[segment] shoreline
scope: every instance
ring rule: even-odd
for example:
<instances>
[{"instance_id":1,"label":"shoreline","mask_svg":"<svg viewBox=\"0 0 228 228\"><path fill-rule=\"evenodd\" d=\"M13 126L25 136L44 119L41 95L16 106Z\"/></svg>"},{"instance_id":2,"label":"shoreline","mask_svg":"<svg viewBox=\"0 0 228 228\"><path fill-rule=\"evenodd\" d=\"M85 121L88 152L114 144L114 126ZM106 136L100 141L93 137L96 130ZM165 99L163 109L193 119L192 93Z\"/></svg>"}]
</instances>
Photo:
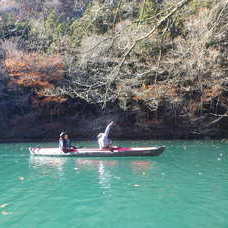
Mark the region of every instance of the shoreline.
<instances>
[{"instance_id":1,"label":"shoreline","mask_svg":"<svg viewBox=\"0 0 228 228\"><path fill-rule=\"evenodd\" d=\"M112 138L113 141L134 141L132 140L139 141L222 141L220 142L227 141L228 139L228 138L213 138L206 137L202 138L190 138L186 139L180 138L159 138L161 139L155 138L140 138L136 139L128 138L121 138L123 139L117 138ZM58 139L50 138L48 139L0 139L0 144L9 143L57 143L58 141ZM92 141L96 142L96 140L94 139L83 138L79 138L75 139L73 137L72 142L76 141L80 141L84 142L88 141L92 142Z\"/></svg>"}]
</instances>

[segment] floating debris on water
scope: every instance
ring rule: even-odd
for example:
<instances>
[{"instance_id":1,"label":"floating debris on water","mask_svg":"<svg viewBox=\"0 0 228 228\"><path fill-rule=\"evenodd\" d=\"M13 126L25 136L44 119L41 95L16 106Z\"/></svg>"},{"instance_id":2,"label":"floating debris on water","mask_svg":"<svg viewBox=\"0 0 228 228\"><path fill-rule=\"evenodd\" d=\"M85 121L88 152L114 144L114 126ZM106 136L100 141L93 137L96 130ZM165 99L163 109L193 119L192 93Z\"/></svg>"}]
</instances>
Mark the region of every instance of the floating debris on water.
<instances>
[{"instance_id":1,"label":"floating debris on water","mask_svg":"<svg viewBox=\"0 0 228 228\"><path fill-rule=\"evenodd\" d=\"M6 215L13 214L11 212L3 211L1 213L2 215Z\"/></svg>"},{"instance_id":2,"label":"floating debris on water","mask_svg":"<svg viewBox=\"0 0 228 228\"><path fill-rule=\"evenodd\" d=\"M202 175L202 172L198 172L198 175Z\"/></svg>"},{"instance_id":3,"label":"floating debris on water","mask_svg":"<svg viewBox=\"0 0 228 228\"><path fill-rule=\"evenodd\" d=\"M141 185L137 184L132 185L135 187L139 187Z\"/></svg>"},{"instance_id":4,"label":"floating debris on water","mask_svg":"<svg viewBox=\"0 0 228 228\"><path fill-rule=\"evenodd\" d=\"M4 208L8 206L10 204L0 204L0 208Z\"/></svg>"},{"instance_id":5,"label":"floating debris on water","mask_svg":"<svg viewBox=\"0 0 228 228\"><path fill-rule=\"evenodd\" d=\"M223 160L221 158L217 158L218 161Z\"/></svg>"},{"instance_id":6,"label":"floating debris on water","mask_svg":"<svg viewBox=\"0 0 228 228\"><path fill-rule=\"evenodd\" d=\"M24 181L26 179L23 177L19 177L17 178L21 181Z\"/></svg>"}]
</instances>

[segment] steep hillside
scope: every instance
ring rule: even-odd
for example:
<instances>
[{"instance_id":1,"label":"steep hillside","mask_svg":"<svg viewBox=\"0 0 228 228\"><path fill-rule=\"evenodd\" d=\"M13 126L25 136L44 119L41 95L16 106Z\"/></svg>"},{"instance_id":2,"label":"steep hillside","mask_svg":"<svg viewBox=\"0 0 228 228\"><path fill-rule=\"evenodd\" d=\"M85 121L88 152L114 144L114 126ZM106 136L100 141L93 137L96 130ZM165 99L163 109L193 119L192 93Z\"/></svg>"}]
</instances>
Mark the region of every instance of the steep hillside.
<instances>
[{"instance_id":1,"label":"steep hillside","mask_svg":"<svg viewBox=\"0 0 228 228\"><path fill-rule=\"evenodd\" d=\"M1 30L1 75L0 86L1 126L1 139L28 139L55 138L62 129L68 130L75 137L90 138L95 139L97 133L103 129L106 123L112 119L118 123L112 133L115 138L163 138L167 139L178 138L225 138L228 132L228 58L227 54L228 44L228 1L213 1L181 0L159 1L148 0L140 1L81 1L76 4L70 0L62 8L62 1L34 1L34 5L24 0L22 6L20 1L7 8L2 6L1 12L2 18L0 22Z\"/></svg>"}]
</instances>

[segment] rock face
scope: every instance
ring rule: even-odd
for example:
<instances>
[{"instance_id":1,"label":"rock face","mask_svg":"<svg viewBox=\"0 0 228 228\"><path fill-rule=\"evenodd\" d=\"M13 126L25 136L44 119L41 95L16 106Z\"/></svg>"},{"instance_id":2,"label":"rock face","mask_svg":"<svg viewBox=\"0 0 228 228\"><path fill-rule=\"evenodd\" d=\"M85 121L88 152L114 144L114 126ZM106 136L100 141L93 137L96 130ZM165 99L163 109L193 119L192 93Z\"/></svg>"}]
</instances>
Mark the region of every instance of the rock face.
<instances>
[{"instance_id":1,"label":"rock face","mask_svg":"<svg viewBox=\"0 0 228 228\"><path fill-rule=\"evenodd\" d=\"M57 139L60 131L65 130L75 139L86 139L95 140L98 133L104 131L106 125L109 121L113 120L118 124L112 129L111 136L117 139L190 139L213 138L225 138L227 134L228 121L226 117L216 117L209 114L211 109L208 105L208 112L194 117L183 112L185 111L180 109L176 115L172 114L170 107L166 102L159 105L159 112L155 116L146 110L140 109L133 111L123 112L116 106L111 107L105 111L103 111L91 105L86 104L80 101L68 99L63 101L57 100L52 100L45 101L46 98L42 98L38 101L32 94L25 94L18 97L9 98L4 102L0 102L1 110L1 127L0 131L2 140L22 140ZM218 108L224 108L219 103Z\"/></svg>"},{"instance_id":2,"label":"rock face","mask_svg":"<svg viewBox=\"0 0 228 228\"><path fill-rule=\"evenodd\" d=\"M0 49L0 95L2 95L4 91L5 87L5 82L7 78L7 76L4 65L5 53L6 52L2 49Z\"/></svg>"},{"instance_id":3,"label":"rock face","mask_svg":"<svg viewBox=\"0 0 228 228\"><path fill-rule=\"evenodd\" d=\"M6 104L4 100L5 99L7 88L6 90L7 74L5 70L4 64L5 54L4 50L0 49L0 127L1 129L5 129L7 127L6 118Z\"/></svg>"}]
</instances>

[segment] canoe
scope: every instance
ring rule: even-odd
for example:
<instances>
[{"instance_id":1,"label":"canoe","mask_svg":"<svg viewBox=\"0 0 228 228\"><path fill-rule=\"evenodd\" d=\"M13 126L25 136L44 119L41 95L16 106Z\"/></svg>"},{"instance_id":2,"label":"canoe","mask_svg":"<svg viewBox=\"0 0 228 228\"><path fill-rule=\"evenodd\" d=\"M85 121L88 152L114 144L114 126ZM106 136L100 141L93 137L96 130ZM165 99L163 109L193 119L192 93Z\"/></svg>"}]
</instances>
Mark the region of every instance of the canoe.
<instances>
[{"instance_id":1,"label":"canoe","mask_svg":"<svg viewBox=\"0 0 228 228\"><path fill-rule=\"evenodd\" d=\"M88 148L84 148L74 149L69 152L65 153L63 152L58 148L29 148L30 153L31 155L40 156L45 156L66 157L70 156L81 157L119 157L140 156L159 156L165 150L165 146L160 146L158 147L123 147L108 149Z\"/></svg>"}]
</instances>

